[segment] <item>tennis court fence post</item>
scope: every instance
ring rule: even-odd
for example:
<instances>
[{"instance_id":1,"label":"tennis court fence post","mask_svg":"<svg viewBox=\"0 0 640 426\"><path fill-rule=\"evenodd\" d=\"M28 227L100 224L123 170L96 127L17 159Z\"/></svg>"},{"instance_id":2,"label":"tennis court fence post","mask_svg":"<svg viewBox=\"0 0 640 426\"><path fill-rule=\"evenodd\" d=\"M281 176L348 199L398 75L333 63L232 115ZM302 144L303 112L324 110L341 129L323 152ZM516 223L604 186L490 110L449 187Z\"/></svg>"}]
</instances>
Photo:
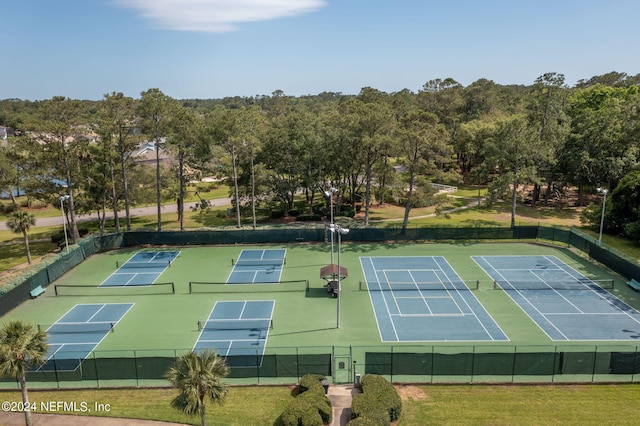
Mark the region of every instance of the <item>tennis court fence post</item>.
<instances>
[{"instance_id":1,"label":"tennis court fence post","mask_svg":"<svg viewBox=\"0 0 640 426\"><path fill-rule=\"evenodd\" d=\"M133 354L135 369L135 373L136 387L138 387L140 386L139 379L138 368L139 364L137 360L137 352L134 348L133 353Z\"/></svg>"}]
</instances>

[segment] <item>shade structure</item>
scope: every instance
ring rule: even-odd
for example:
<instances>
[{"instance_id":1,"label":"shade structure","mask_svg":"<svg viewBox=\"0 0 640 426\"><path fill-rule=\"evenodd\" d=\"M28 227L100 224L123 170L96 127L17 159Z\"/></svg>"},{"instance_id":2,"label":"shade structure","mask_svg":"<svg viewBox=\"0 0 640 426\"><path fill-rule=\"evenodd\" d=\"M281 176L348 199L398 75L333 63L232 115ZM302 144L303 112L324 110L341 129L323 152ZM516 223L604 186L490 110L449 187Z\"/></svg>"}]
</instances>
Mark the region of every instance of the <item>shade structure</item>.
<instances>
[{"instance_id":1,"label":"shade structure","mask_svg":"<svg viewBox=\"0 0 640 426\"><path fill-rule=\"evenodd\" d=\"M338 265L334 264L330 264L321 268L320 275L321 279L330 280L335 279L339 275L341 280L348 277L348 272L347 268L340 266L339 271L340 269L340 274L338 274Z\"/></svg>"}]
</instances>

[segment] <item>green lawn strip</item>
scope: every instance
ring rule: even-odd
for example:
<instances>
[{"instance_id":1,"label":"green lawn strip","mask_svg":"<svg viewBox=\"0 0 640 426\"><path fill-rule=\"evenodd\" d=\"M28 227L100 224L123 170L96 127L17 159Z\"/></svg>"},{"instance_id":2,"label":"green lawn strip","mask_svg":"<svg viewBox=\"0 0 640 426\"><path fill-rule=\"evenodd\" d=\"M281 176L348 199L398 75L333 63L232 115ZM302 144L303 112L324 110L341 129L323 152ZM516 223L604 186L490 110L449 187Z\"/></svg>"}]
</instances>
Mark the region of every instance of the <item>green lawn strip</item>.
<instances>
[{"instance_id":1,"label":"green lawn strip","mask_svg":"<svg viewBox=\"0 0 640 426\"><path fill-rule=\"evenodd\" d=\"M564 385L504 386L495 385L451 386L426 386L412 387L411 396L403 400L403 413L398 425L437 424L474 425L484 424L537 425L598 425L605 424L628 425L637 424L637 402L640 395L640 387L636 384L614 385Z\"/></svg>"},{"instance_id":2,"label":"green lawn strip","mask_svg":"<svg viewBox=\"0 0 640 426\"><path fill-rule=\"evenodd\" d=\"M75 403L79 410L83 401L91 412L48 412L54 414L68 414L153 420L198 425L200 418L187 416L170 406L171 401L178 393L173 389L82 389L84 390L29 391L30 401L37 403L38 413L44 413L40 408L40 403L55 402ZM286 405L293 399L291 386L266 386L262 387L231 387L223 406L207 402L207 423L224 426L229 425L254 425L259 426L269 424L274 425ZM21 401L20 391L0 391L0 395L4 401ZM99 407L105 407L108 403L108 411L105 409L97 411L95 404L103 404Z\"/></svg>"},{"instance_id":3,"label":"green lawn strip","mask_svg":"<svg viewBox=\"0 0 640 426\"><path fill-rule=\"evenodd\" d=\"M0 245L0 258L3 259L0 271L7 270L26 263L27 259L26 252L24 244L9 244L5 245ZM38 242L34 241L29 243L32 261L37 261L38 258L52 252L52 250L56 249L59 247L49 241Z\"/></svg>"},{"instance_id":4,"label":"green lawn strip","mask_svg":"<svg viewBox=\"0 0 640 426\"><path fill-rule=\"evenodd\" d=\"M397 386L403 398L403 411L398 425L437 424L475 425L479 424L558 425L596 425L605 424L628 425L637 424L637 402L640 397L640 386L636 384L614 384L586 385L472 385ZM93 410L89 413L74 413L82 415L145 419L199 425L197 418L183 415L168 405L177 392L172 389L83 389L85 390L30 391L30 400L34 402L60 401L70 403L86 402L88 407ZM232 387L223 405L207 405L207 423L219 425L279 425L278 417L288 402L292 400L292 388L287 386L260 386L256 387ZM3 401L21 401L19 390L0 392ZM109 411L95 412L95 404L109 404Z\"/></svg>"}]
</instances>

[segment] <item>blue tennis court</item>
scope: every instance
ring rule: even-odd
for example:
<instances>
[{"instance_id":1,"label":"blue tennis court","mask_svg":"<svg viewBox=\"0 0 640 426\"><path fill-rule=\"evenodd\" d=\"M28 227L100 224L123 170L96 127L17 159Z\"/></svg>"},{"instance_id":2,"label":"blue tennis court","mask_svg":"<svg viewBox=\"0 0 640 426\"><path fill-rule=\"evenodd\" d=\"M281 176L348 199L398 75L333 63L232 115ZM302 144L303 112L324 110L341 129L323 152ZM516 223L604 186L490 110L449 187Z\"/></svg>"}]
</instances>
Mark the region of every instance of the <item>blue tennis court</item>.
<instances>
[{"instance_id":1,"label":"blue tennis court","mask_svg":"<svg viewBox=\"0 0 640 426\"><path fill-rule=\"evenodd\" d=\"M226 282L229 284L271 283L276 283L280 281L283 266L285 263L286 249L249 249L247 250L242 250L238 259L234 261L234 266Z\"/></svg>"},{"instance_id":2,"label":"blue tennis court","mask_svg":"<svg viewBox=\"0 0 640 426\"><path fill-rule=\"evenodd\" d=\"M113 304L80 304L76 305L56 322L45 329L49 336L48 340L49 348L46 362L35 371L75 371L83 361L108 334L113 331L115 326L134 304L130 303L115 303Z\"/></svg>"},{"instance_id":3,"label":"blue tennis court","mask_svg":"<svg viewBox=\"0 0 640 426\"><path fill-rule=\"evenodd\" d=\"M640 313L613 295L554 256L474 256L473 258L509 297L518 304L545 333L553 340L569 341L574 340L588 341L601 340L636 340L632 331L640 329Z\"/></svg>"},{"instance_id":4,"label":"blue tennis court","mask_svg":"<svg viewBox=\"0 0 640 426\"><path fill-rule=\"evenodd\" d=\"M363 270L382 341L387 342L411 342L434 341L464 342L471 341L509 341L507 337L469 289L443 257L411 256L407 257L361 257L360 262Z\"/></svg>"},{"instance_id":5,"label":"blue tennis court","mask_svg":"<svg viewBox=\"0 0 640 426\"><path fill-rule=\"evenodd\" d=\"M201 332L193 350L213 349L221 356L227 357L227 364L233 367L242 366L261 366L269 331L272 325L272 317L275 300L244 301L220 301L216 302L207 320L198 324Z\"/></svg>"},{"instance_id":6,"label":"blue tennis court","mask_svg":"<svg viewBox=\"0 0 640 426\"><path fill-rule=\"evenodd\" d=\"M143 286L152 285L171 264L174 259L178 257L180 251L143 251L135 254L123 264L103 282L98 287Z\"/></svg>"}]
</instances>

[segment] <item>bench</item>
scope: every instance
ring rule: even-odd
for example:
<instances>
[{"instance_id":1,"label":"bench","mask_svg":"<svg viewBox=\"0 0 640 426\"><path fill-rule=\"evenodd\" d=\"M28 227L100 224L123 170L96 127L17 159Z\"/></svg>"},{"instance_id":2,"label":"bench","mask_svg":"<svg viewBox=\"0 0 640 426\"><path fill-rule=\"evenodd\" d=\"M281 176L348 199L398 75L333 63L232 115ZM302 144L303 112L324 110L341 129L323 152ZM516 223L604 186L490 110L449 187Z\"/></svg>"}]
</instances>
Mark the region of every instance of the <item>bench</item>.
<instances>
[{"instance_id":1,"label":"bench","mask_svg":"<svg viewBox=\"0 0 640 426\"><path fill-rule=\"evenodd\" d=\"M41 286L39 285L30 291L31 298L35 298L45 292L45 289Z\"/></svg>"},{"instance_id":2,"label":"bench","mask_svg":"<svg viewBox=\"0 0 640 426\"><path fill-rule=\"evenodd\" d=\"M640 282L636 281L635 279L631 279L631 280L627 282L627 285L634 289L634 290L639 291L640 289Z\"/></svg>"}]
</instances>

